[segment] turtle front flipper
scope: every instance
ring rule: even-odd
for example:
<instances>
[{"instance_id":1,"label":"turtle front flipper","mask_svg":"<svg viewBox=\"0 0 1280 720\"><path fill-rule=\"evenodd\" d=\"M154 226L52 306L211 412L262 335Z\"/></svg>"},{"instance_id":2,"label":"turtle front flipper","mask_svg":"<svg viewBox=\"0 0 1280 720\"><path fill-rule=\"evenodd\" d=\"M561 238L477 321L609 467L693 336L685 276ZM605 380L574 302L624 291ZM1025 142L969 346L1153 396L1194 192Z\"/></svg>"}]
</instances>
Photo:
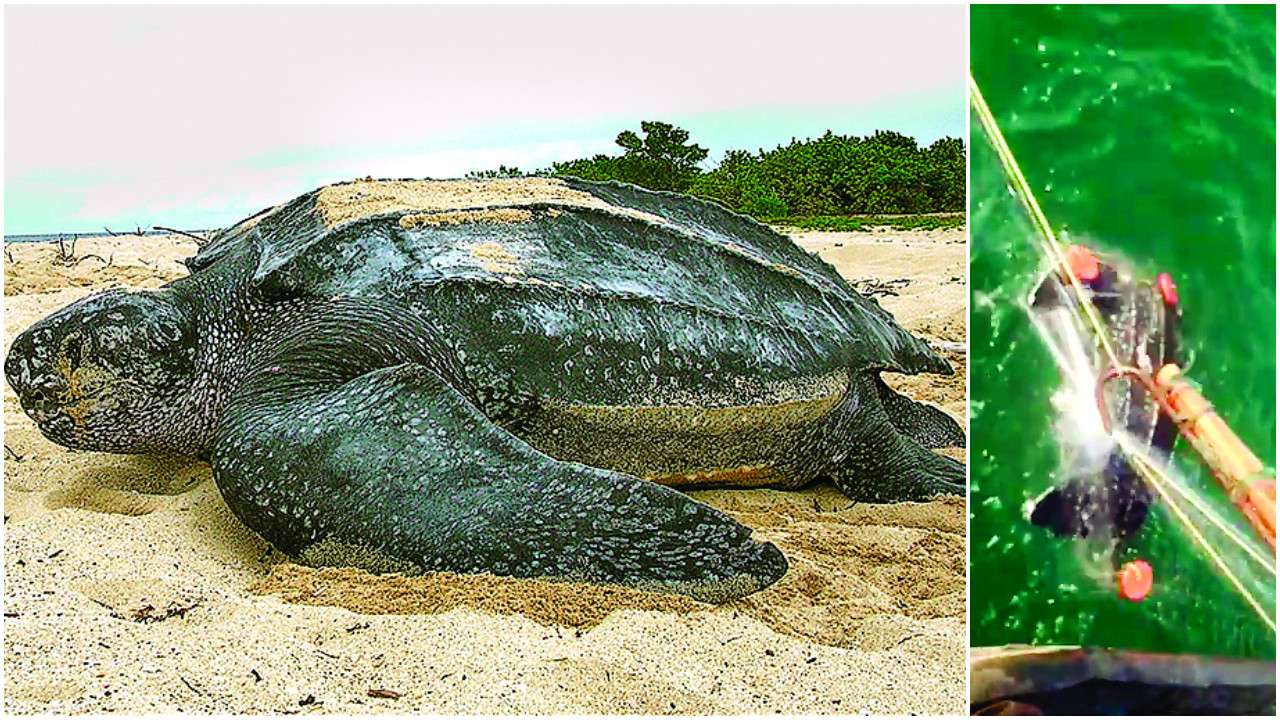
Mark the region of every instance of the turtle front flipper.
<instances>
[{"instance_id":1,"label":"turtle front flipper","mask_svg":"<svg viewBox=\"0 0 1280 720\"><path fill-rule=\"evenodd\" d=\"M927 448L964 447L966 443L965 434L958 422L941 409L912 399L893 390L877 375L874 380L880 401L890 421L898 431Z\"/></svg>"},{"instance_id":2,"label":"turtle front flipper","mask_svg":"<svg viewBox=\"0 0 1280 720\"><path fill-rule=\"evenodd\" d=\"M788 565L776 546L751 540L751 530L714 509L667 488L618 473L550 459L494 424L438 375L422 365L404 364L373 371L341 384L317 382L279 367L250 385L228 412L214 447L212 463L218 488L236 516L280 550L309 564L358 566L374 571L447 571L611 583L685 594L702 601L719 602L750 594L780 579Z\"/></svg>"},{"instance_id":3,"label":"turtle front flipper","mask_svg":"<svg viewBox=\"0 0 1280 720\"><path fill-rule=\"evenodd\" d=\"M848 436L855 439L830 474L833 483L852 500L873 502L922 501L942 495L966 495L965 465L955 460L933 452L899 430L889 418L873 379L862 374L856 381L855 391L841 412L849 414L843 421L849 423Z\"/></svg>"}]
</instances>

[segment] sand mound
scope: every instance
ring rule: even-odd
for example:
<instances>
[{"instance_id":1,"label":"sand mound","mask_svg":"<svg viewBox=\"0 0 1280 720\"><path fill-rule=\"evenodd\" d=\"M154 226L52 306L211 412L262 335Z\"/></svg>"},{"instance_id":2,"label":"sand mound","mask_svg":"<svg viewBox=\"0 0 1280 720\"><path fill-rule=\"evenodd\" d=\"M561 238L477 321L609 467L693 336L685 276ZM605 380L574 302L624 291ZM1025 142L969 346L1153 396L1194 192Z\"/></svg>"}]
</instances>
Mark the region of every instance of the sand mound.
<instances>
[{"instance_id":1,"label":"sand mound","mask_svg":"<svg viewBox=\"0 0 1280 720\"><path fill-rule=\"evenodd\" d=\"M964 616L964 503L957 497L932 502L870 505L851 503L832 487L823 485L800 492L723 490L691 493L695 498L724 510L785 550L792 570L772 588L719 608L682 597L625 588L444 573L413 577L393 575L377 576L353 569L314 569L287 563L274 566L268 575L248 589L254 593L273 595L288 602L339 607L365 614L434 614L465 606L501 615L521 615L545 624L592 628L615 611L629 609L687 613L697 610L747 614L779 632L828 645L865 649L883 649L911 637L946 633L952 623L932 624L924 621ZM885 625L885 614L901 616Z\"/></svg>"},{"instance_id":2,"label":"sand mound","mask_svg":"<svg viewBox=\"0 0 1280 720\"><path fill-rule=\"evenodd\" d=\"M659 217L629 208L615 206L588 193L571 188L558 178L529 177L483 180L361 180L327 186L321 189L316 199L316 206L325 225L330 228L377 215L403 215L402 226L407 227L468 222L485 222L503 224L528 221L532 216L523 206L540 205L592 208L661 225L667 224Z\"/></svg>"},{"instance_id":3,"label":"sand mound","mask_svg":"<svg viewBox=\"0 0 1280 720\"><path fill-rule=\"evenodd\" d=\"M273 567L267 577L251 586L249 592L274 595L288 602L339 607L366 614L438 614L461 606L501 615L522 615L541 623L583 628L595 627L616 609L636 609L686 613L705 606L682 596L646 592L622 587L438 573L415 577L389 575L377 576L358 570L343 568L316 569L285 563Z\"/></svg>"},{"instance_id":4,"label":"sand mound","mask_svg":"<svg viewBox=\"0 0 1280 720\"><path fill-rule=\"evenodd\" d=\"M778 584L735 603L737 608L779 632L829 645L866 650L881 650L914 637L942 637L962 629L965 599L965 508L960 498L945 498L933 502L872 505L851 503L831 486L822 485L799 492L765 490L745 492L727 490L693 493L696 498L720 508L757 530L758 535L775 542L789 558L790 571Z\"/></svg>"}]
</instances>

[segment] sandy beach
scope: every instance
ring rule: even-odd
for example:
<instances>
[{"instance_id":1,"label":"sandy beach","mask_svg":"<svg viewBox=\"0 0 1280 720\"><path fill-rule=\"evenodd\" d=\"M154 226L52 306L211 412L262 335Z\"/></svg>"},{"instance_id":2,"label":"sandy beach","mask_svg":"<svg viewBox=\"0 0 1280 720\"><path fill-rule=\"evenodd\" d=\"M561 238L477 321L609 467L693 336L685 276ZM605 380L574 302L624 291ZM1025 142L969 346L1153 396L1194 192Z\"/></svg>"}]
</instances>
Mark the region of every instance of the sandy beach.
<instances>
[{"instance_id":1,"label":"sandy beach","mask_svg":"<svg viewBox=\"0 0 1280 720\"><path fill-rule=\"evenodd\" d=\"M222 502L206 465L190 460L120 456L69 450L45 441L4 386L4 709L16 713L160 712L704 713L966 713L965 506L959 498L888 505L856 504L825 483L800 491L718 490L691 494L733 515L786 552L791 570L779 584L722 607L631 590L482 577L377 577L349 570L314 570L293 565L240 524ZM946 349L966 342L965 231L881 232L794 234L798 242L834 264L857 288L876 297L904 326ZM50 244L8 245L5 260L5 347L23 328L59 307L107 286L155 287L186 274L180 260L197 250L189 238L82 239L69 259ZM890 377L891 384L964 420L966 355L951 348L943 353L958 370L954 377Z\"/></svg>"}]
</instances>

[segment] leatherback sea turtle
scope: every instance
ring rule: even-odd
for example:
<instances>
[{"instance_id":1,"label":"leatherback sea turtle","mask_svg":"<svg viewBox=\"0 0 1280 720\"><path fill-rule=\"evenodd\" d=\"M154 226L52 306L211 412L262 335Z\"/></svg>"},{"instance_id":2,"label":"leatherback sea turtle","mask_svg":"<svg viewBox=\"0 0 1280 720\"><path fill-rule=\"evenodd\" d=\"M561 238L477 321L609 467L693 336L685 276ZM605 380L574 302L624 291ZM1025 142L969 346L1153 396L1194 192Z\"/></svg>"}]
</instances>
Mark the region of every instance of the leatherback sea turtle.
<instances>
[{"instance_id":1,"label":"leatherback sea turtle","mask_svg":"<svg viewBox=\"0 0 1280 720\"><path fill-rule=\"evenodd\" d=\"M62 309L29 328L13 342L4 369L24 408L48 438L65 446L120 453L180 453L209 459L219 491L237 517L278 549L306 563L404 572L442 570L627 584L720 601L753 592L779 579L788 567L781 552L726 515L671 489L714 486L798 487L823 475L855 500L887 501L963 493L963 465L926 448L964 443L960 427L941 411L892 392L879 378L879 371L951 373L950 366L823 262L767 227L703 200L620 185L542 178L483 181L360 181L323 187L220 232L187 263L192 274L155 291L106 290Z\"/></svg>"}]
</instances>

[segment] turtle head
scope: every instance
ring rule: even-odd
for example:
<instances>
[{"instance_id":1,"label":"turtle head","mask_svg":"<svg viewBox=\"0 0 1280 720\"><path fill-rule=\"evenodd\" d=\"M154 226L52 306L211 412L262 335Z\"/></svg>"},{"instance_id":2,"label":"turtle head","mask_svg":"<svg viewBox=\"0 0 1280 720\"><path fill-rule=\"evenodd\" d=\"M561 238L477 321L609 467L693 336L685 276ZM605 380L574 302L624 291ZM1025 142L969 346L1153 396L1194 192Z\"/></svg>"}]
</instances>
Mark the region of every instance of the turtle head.
<instances>
[{"instance_id":1,"label":"turtle head","mask_svg":"<svg viewBox=\"0 0 1280 720\"><path fill-rule=\"evenodd\" d=\"M111 452L147 452L166 447L195 377L197 345L191 322L168 291L127 291L114 288L85 298L35 323L13 341L5 361L5 375L24 409L48 439L70 447Z\"/></svg>"}]
</instances>

